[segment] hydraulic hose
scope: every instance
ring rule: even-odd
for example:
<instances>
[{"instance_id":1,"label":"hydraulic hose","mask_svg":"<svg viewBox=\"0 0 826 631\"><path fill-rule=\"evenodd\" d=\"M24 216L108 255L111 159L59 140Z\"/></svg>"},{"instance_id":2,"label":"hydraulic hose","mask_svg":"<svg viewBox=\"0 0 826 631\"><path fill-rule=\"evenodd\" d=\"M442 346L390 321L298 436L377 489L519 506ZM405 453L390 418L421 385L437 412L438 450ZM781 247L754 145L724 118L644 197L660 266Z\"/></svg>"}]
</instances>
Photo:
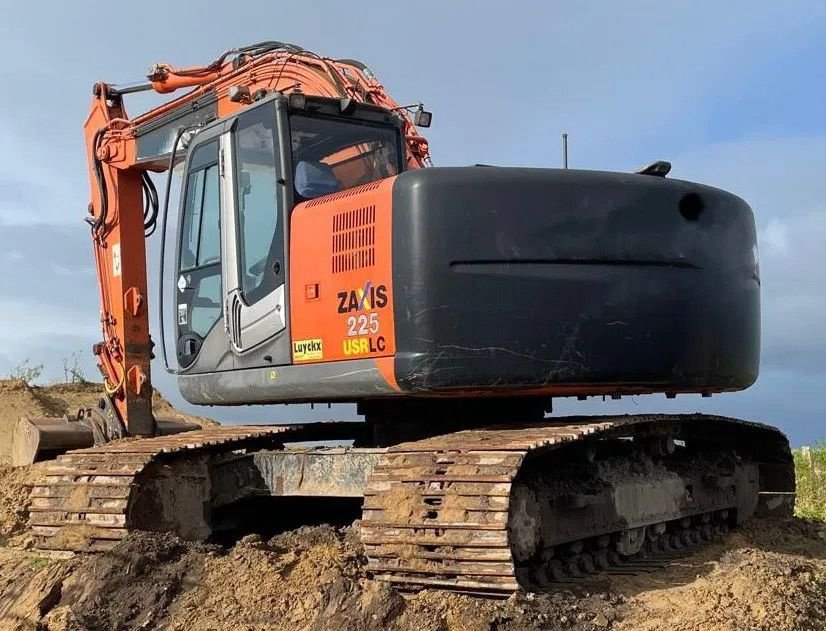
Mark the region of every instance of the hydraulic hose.
<instances>
[{"instance_id":1,"label":"hydraulic hose","mask_svg":"<svg viewBox=\"0 0 826 631\"><path fill-rule=\"evenodd\" d=\"M106 188L106 184L101 162L97 156L97 151L106 128L105 127L98 130L93 137L93 163L96 181L99 189L100 200L101 206L99 214L93 225L93 232L95 232L104 225L108 211L108 193Z\"/></svg>"}]
</instances>

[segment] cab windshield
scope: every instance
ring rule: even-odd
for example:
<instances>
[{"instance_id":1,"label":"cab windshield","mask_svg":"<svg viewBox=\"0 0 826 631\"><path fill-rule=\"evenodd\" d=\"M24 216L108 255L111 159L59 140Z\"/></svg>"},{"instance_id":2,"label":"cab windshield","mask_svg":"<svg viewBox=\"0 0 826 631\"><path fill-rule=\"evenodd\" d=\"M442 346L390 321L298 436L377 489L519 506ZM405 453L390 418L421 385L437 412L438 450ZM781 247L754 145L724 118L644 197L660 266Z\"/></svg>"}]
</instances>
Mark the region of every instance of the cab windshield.
<instances>
[{"instance_id":1,"label":"cab windshield","mask_svg":"<svg viewBox=\"0 0 826 631\"><path fill-rule=\"evenodd\" d=\"M333 193L398 174L403 165L400 132L395 127L340 118L293 114L290 119L291 140L297 202Z\"/></svg>"}]
</instances>

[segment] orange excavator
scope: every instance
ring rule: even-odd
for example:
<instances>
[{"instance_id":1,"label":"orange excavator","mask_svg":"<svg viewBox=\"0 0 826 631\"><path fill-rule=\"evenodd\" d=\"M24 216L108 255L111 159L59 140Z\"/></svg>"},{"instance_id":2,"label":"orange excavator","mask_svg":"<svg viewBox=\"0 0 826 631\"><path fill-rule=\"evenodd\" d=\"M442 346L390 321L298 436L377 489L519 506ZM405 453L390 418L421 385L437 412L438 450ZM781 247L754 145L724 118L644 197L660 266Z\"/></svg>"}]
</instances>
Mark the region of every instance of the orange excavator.
<instances>
[{"instance_id":1,"label":"orange excavator","mask_svg":"<svg viewBox=\"0 0 826 631\"><path fill-rule=\"evenodd\" d=\"M427 142L415 128L429 126L431 115L419 104L399 106L362 62L324 57L290 44L265 42L228 51L206 66L179 69L164 63L152 67L146 82L120 87L98 82L85 128L91 190L90 225L100 286L103 341L93 347L105 382L100 404L69 419L22 419L15 435L18 462L52 459L46 481L33 489L30 524L43 548L105 551L134 529L172 531L187 539L205 539L240 527L246 503L264 498L352 498L362 503L361 533L371 575L406 588L433 587L488 594L535 588L705 541L759 512L787 512L795 495L789 441L771 426L712 415L553 416L554 397L711 394L747 389L758 376L760 285L753 214L744 200L722 190L666 177L671 165L660 161L635 173L483 166L432 168ZM197 429L153 417L146 242L160 226L159 348L185 399L200 405L356 402L361 419L355 421ZM141 90L184 94L133 119L126 114L124 96ZM181 204L170 212L173 172L181 175ZM163 204L148 173L168 172ZM283 510L275 500L257 514Z\"/></svg>"}]
</instances>

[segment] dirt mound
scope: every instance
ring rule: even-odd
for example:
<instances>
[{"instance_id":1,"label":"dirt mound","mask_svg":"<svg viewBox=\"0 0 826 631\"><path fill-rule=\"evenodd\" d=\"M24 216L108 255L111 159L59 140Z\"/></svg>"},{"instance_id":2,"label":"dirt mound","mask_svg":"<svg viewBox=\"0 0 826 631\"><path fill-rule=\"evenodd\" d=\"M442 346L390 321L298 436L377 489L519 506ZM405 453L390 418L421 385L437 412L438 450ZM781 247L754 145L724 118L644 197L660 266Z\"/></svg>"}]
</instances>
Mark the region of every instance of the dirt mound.
<instances>
[{"instance_id":1,"label":"dirt mound","mask_svg":"<svg viewBox=\"0 0 826 631\"><path fill-rule=\"evenodd\" d=\"M747 629L774 630L821 630L826 628L826 564L822 561L808 560L787 554L769 553L754 549L743 549L726 553L715 570L686 586L642 593L629 603L630 616L615 627L619 630L652 631L662 629L665 621L669 622L667 628L677 631Z\"/></svg>"},{"instance_id":2,"label":"dirt mound","mask_svg":"<svg viewBox=\"0 0 826 631\"><path fill-rule=\"evenodd\" d=\"M0 631L42 630L44 617L54 608L61 599L63 581L73 570L76 560L66 560L50 559L46 557L12 548L0 548Z\"/></svg>"},{"instance_id":3,"label":"dirt mound","mask_svg":"<svg viewBox=\"0 0 826 631\"><path fill-rule=\"evenodd\" d=\"M40 416L49 414L43 401L36 396L35 391L24 382L19 380L4 381L0 379L0 466L8 466L11 462L11 447L14 429L19 418L24 415Z\"/></svg>"},{"instance_id":4,"label":"dirt mound","mask_svg":"<svg viewBox=\"0 0 826 631\"><path fill-rule=\"evenodd\" d=\"M4 544L9 538L24 533L28 516L29 498L32 486L42 479L45 471L46 463L39 463L33 466L18 468L0 467L0 545Z\"/></svg>"},{"instance_id":5,"label":"dirt mound","mask_svg":"<svg viewBox=\"0 0 826 631\"><path fill-rule=\"evenodd\" d=\"M187 545L171 535L138 533L123 542L110 554L89 557L79 570L65 581L61 589L62 601L50 617L64 620L68 628L90 629L155 628L167 617L168 608L176 598L199 582L204 560L211 551L207 546Z\"/></svg>"},{"instance_id":6,"label":"dirt mound","mask_svg":"<svg viewBox=\"0 0 826 631\"><path fill-rule=\"evenodd\" d=\"M405 597L386 584L366 579L357 525L339 530L326 526L299 529L265 541L252 534L230 548L182 542L172 536L141 533L130 536L110 553L70 560L46 560L24 551L0 550L0 588L18 597L0 597L0 628L25 628L24 623L55 631L162 628L175 630L194 629L318 630L325 629L448 631L559 629L576 631L613 630L733 631L745 628L778 631L826 629L826 531L823 524L793 519L780 522L759 522L656 571L633 576L607 575L540 594L518 594L506 600L489 600L431 590ZM14 625L4 627L3 612L15 611Z\"/></svg>"},{"instance_id":7,"label":"dirt mound","mask_svg":"<svg viewBox=\"0 0 826 631\"><path fill-rule=\"evenodd\" d=\"M9 465L11 461L11 447L14 428L20 416L73 416L79 409L96 406L103 390L103 385L95 383L54 384L47 386L31 386L20 380L0 380L0 467ZM156 390L153 394L153 411L158 418L187 421L203 426L215 426L216 422L205 417L187 415L178 411Z\"/></svg>"},{"instance_id":8,"label":"dirt mound","mask_svg":"<svg viewBox=\"0 0 826 631\"><path fill-rule=\"evenodd\" d=\"M416 631L547 629L558 623L569 629L591 629L604 620L606 625L616 618L615 607L623 602L621 597L563 592L540 596L524 594L503 602L428 591L406 598L388 585L366 579L363 573L365 562L356 527L337 530L325 525L286 533L266 542L255 536L249 536L227 551L215 546L185 544L171 536L133 535L110 553L89 560L61 585L61 600L46 618L50 629L132 629L160 627L173 630L196 629L258 629L281 630L340 629Z\"/></svg>"}]
</instances>

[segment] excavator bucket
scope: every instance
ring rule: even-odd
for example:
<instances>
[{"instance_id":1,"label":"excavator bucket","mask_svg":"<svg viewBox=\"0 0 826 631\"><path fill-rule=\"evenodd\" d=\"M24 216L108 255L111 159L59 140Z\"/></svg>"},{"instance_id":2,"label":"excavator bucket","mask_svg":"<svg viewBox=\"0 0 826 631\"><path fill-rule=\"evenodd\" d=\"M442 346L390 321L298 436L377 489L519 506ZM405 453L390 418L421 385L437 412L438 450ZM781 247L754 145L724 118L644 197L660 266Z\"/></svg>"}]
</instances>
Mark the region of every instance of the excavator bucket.
<instances>
[{"instance_id":1,"label":"excavator bucket","mask_svg":"<svg viewBox=\"0 0 826 631\"><path fill-rule=\"evenodd\" d=\"M24 417L20 418L15 428L12 443L12 466L25 466L41 461L50 460L70 450L92 447L95 443L94 432L87 420L70 420L67 416L59 417ZM196 430L201 427L197 424L171 419L156 419L157 435L167 435Z\"/></svg>"},{"instance_id":2,"label":"excavator bucket","mask_svg":"<svg viewBox=\"0 0 826 631\"><path fill-rule=\"evenodd\" d=\"M80 421L74 421L65 416L61 417L28 417L24 416L19 419L14 431L12 445L12 466L24 466L40 461L52 459L69 450L90 447L95 443L92 428Z\"/></svg>"}]
</instances>

